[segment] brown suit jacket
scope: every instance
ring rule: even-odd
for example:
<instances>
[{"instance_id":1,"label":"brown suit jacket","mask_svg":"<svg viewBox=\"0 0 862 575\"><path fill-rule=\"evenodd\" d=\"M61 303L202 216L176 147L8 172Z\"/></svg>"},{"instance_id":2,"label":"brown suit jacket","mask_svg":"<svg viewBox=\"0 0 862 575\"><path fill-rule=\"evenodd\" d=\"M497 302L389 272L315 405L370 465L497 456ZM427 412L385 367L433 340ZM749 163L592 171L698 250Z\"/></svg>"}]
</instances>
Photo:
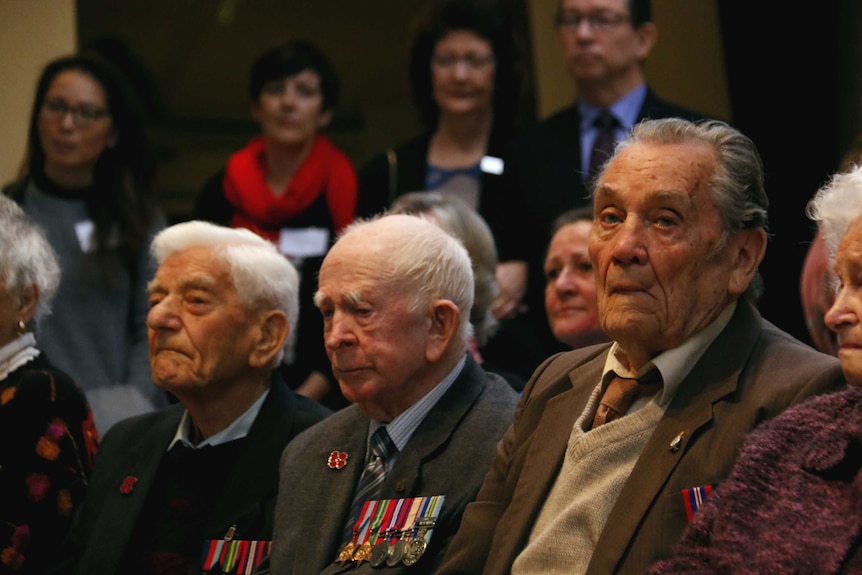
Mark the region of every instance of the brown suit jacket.
<instances>
[{"instance_id":1,"label":"brown suit jacket","mask_svg":"<svg viewBox=\"0 0 862 575\"><path fill-rule=\"evenodd\" d=\"M728 475L744 438L756 425L809 396L845 386L838 359L810 348L761 318L751 305L740 301L733 318L686 377L642 453L609 516L598 541L588 571L591 575L643 573L655 560L668 556L687 523L682 489L717 484ZM605 344L552 356L539 367L525 389L513 423L498 446L496 458L474 503L469 505L438 574L469 573L506 574L528 540L534 522L560 470L572 428L600 377L610 346ZM682 434L677 450L671 443Z\"/></svg>"}]
</instances>

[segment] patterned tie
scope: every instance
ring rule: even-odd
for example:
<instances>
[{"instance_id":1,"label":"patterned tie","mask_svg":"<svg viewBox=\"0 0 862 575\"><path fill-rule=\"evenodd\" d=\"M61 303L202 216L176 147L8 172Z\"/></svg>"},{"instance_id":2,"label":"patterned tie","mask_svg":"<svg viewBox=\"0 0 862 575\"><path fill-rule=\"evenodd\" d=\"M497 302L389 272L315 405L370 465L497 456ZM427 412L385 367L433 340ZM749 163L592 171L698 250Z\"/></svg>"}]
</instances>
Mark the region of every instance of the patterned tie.
<instances>
[{"instance_id":1,"label":"patterned tie","mask_svg":"<svg viewBox=\"0 0 862 575\"><path fill-rule=\"evenodd\" d=\"M597 135L591 152L588 177L587 182L593 182L601 167L608 159L612 155L616 141L615 130L619 123L616 117L607 110L602 110L593 123L597 130Z\"/></svg>"},{"instance_id":2,"label":"patterned tie","mask_svg":"<svg viewBox=\"0 0 862 575\"><path fill-rule=\"evenodd\" d=\"M593 420L592 429L625 415L634 398L641 395L651 395L659 391L662 386L661 376L656 368L647 374L640 382L636 379L616 376L610 381L602 397Z\"/></svg>"},{"instance_id":3,"label":"patterned tie","mask_svg":"<svg viewBox=\"0 0 862 575\"><path fill-rule=\"evenodd\" d=\"M388 461L399 451L386 430L385 426L381 426L371 435L371 454L356 489L352 504L351 513L346 526L346 531L351 534L363 505L367 501L377 499L380 487L387 474L389 466Z\"/></svg>"}]
</instances>

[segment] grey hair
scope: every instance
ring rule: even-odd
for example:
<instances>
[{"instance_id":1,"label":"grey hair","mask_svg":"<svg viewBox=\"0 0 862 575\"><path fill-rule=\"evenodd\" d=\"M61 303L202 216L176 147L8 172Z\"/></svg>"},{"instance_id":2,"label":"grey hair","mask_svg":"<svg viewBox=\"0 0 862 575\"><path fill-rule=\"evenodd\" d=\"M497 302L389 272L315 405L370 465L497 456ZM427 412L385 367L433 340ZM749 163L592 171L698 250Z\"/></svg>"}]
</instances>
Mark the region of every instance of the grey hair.
<instances>
[{"instance_id":1,"label":"grey hair","mask_svg":"<svg viewBox=\"0 0 862 575\"><path fill-rule=\"evenodd\" d=\"M359 219L347 227L337 241L350 241L351 237L374 231L379 227L385 230L386 240L392 239L385 247L385 259L381 260L376 279L380 285L398 285L400 291L409 297L411 313L425 313L434 300L443 299L453 302L459 310L462 319L459 330L459 336L464 349L473 332L472 325L468 320L474 302L474 281L470 256L460 240L437 225L419 216L384 213L369 219ZM382 228L381 223L394 218L406 219L401 226Z\"/></svg>"},{"instance_id":2,"label":"grey hair","mask_svg":"<svg viewBox=\"0 0 862 575\"><path fill-rule=\"evenodd\" d=\"M156 235L151 245L151 253L159 266L171 255L195 247L206 247L212 250L213 254L226 264L241 302L250 310L271 308L285 312L291 330L295 329L299 311L298 293L299 279L297 271L287 258L279 253L274 244L249 230L241 228L230 228L202 221L188 221L167 227ZM288 341L276 359L280 363Z\"/></svg>"},{"instance_id":3,"label":"grey hair","mask_svg":"<svg viewBox=\"0 0 862 575\"><path fill-rule=\"evenodd\" d=\"M14 200L7 196L0 194L0 264L0 275L7 290L12 290L32 286L37 288L39 296L34 318L36 324L51 312L51 304L59 286L61 274L56 255L41 228L35 223L30 218Z\"/></svg>"},{"instance_id":4,"label":"grey hair","mask_svg":"<svg viewBox=\"0 0 862 575\"><path fill-rule=\"evenodd\" d=\"M500 292L495 273L498 260L497 251L492 232L484 219L464 201L457 197L437 191L419 191L400 195L389 208L391 213L411 214L429 218L461 241L471 258L475 286L474 301L469 320L473 324L477 342L480 347L485 345L498 329L498 322L491 311L491 304Z\"/></svg>"},{"instance_id":5,"label":"grey hair","mask_svg":"<svg viewBox=\"0 0 862 575\"><path fill-rule=\"evenodd\" d=\"M742 230L755 229L768 230L768 211L769 201L765 191L763 165L759 152L752 140L725 122L717 120L706 120L695 122L677 118L666 118L653 120L645 120L635 125L629 137L617 144L614 157L630 146L640 143L661 145L700 142L709 146L715 153L716 167L708 183L712 198L719 212L723 229L722 236L713 253L720 253L734 234ZM745 296L755 302L762 294L762 279L758 274L749 286Z\"/></svg>"},{"instance_id":6,"label":"grey hair","mask_svg":"<svg viewBox=\"0 0 862 575\"><path fill-rule=\"evenodd\" d=\"M806 207L806 213L810 219L816 222L831 257L834 258L838 245L849 227L862 213L862 165L851 165L847 171L834 174L826 184L818 190Z\"/></svg>"}]
</instances>

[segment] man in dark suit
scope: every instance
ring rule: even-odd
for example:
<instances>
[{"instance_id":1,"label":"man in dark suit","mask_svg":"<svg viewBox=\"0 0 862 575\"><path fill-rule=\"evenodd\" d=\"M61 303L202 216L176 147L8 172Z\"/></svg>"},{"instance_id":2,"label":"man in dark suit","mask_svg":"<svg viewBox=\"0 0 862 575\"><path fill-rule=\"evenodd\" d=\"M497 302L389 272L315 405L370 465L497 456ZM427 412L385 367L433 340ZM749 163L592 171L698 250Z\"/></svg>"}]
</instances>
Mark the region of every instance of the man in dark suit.
<instances>
[{"instance_id":1,"label":"man in dark suit","mask_svg":"<svg viewBox=\"0 0 862 575\"><path fill-rule=\"evenodd\" d=\"M519 233L502 234L497 243L501 263L498 275L501 292L494 309L499 318L518 312L519 305L524 314L515 325L522 329L528 328L540 342L539 362L552 352L563 349L550 332L543 310L544 279L542 266L553 220L568 209L589 205L590 172L600 166L590 166L593 145L601 140L601 129L594 124L603 112L609 113L613 123L609 129L607 146L626 136L634 124L647 118L680 117L693 120L704 118L701 114L660 99L646 84L644 64L656 41L658 32L652 18L650 0L560 0L555 23L568 71L575 84L578 98L573 104L541 122L512 145L505 158L505 172L496 183L500 189L491 191L508 207L504 213L505 222L491 222L498 228L515 230ZM510 331L516 327L507 325L503 328ZM599 162L607 156L597 155Z\"/></svg>"},{"instance_id":2,"label":"man in dark suit","mask_svg":"<svg viewBox=\"0 0 862 575\"><path fill-rule=\"evenodd\" d=\"M474 291L470 259L460 242L435 225L417 216L389 215L351 226L329 251L321 268L315 301L324 317L325 346L343 394L354 403L302 434L283 452L271 565L273 574L298 575L347 571L372 574L382 567L388 572L430 573L439 563L468 502L472 501L494 456L495 446L513 418L517 395L506 381L481 369L468 349L470 312Z\"/></svg>"},{"instance_id":3,"label":"man in dark suit","mask_svg":"<svg viewBox=\"0 0 862 575\"><path fill-rule=\"evenodd\" d=\"M589 249L596 276L601 325L614 341L557 355L542 363L525 389L514 422L506 434L475 503L469 505L439 574L468 573L641 573L657 559L667 556L701 501L728 475L745 434L800 399L844 385L838 361L801 343L762 319L751 302L758 292L757 270L766 251L767 200L759 154L750 139L720 121L697 125L677 118L640 122L599 175L593 197L595 214ZM630 404L617 404L613 393L631 389Z\"/></svg>"},{"instance_id":4,"label":"man in dark suit","mask_svg":"<svg viewBox=\"0 0 862 575\"><path fill-rule=\"evenodd\" d=\"M150 309L147 320L151 366L155 384L179 399L179 403L154 413L134 417L118 423L102 439L88 496L76 517L65 547L62 572L112 575L116 573L183 574L237 572L254 566L271 542L278 477L278 462L285 445L297 434L330 414L329 410L292 392L275 371L298 313L298 277L294 268L269 242L247 230L226 228L203 222L186 222L167 228L155 237L151 248L159 267L149 286Z\"/></svg>"}]
</instances>

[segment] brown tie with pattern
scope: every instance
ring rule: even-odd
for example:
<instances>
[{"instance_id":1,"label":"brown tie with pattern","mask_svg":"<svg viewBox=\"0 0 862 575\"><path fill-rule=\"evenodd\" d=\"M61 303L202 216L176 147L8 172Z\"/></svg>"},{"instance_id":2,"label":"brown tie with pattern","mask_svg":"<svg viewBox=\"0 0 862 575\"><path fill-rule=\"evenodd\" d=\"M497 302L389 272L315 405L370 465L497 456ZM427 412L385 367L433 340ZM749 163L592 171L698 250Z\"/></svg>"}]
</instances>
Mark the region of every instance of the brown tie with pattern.
<instances>
[{"instance_id":1,"label":"brown tie with pattern","mask_svg":"<svg viewBox=\"0 0 862 575\"><path fill-rule=\"evenodd\" d=\"M654 369L646 375L641 383L636 379L616 376L610 381L601 399L593 420L592 429L625 415L635 397L642 395L651 395L659 391L662 386L660 373Z\"/></svg>"}]
</instances>

